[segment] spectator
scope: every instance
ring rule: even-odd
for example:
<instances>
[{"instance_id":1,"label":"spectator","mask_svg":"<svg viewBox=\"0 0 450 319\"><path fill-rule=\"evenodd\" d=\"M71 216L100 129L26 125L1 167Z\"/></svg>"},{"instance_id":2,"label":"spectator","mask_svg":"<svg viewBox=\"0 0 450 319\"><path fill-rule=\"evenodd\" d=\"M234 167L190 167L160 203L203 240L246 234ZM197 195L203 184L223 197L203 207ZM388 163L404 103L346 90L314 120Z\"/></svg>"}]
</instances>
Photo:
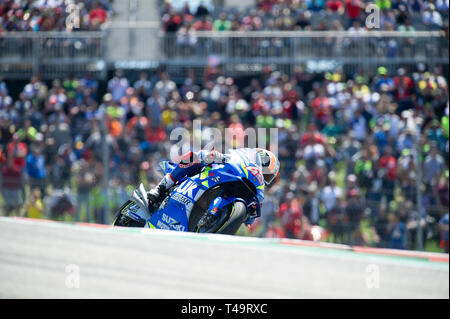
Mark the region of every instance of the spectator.
<instances>
[{"instance_id":1,"label":"spectator","mask_svg":"<svg viewBox=\"0 0 450 319\"><path fill-rule=\"evenodd\" d=\"M379 9L383 10L387 10L391 8L391 1L389 0L376 0L375 3L378 7Z\"/></svg>"},{"instance_id":2,"label":"spectator","mask_svg":"<svg viewBox=\"0 0 450 319\"><path fill-rule=\"evenodd\" d=\"M19 165L14 162L14 158L11 154L7 156L6 163L2 165L2 194L4 202L4 209L6 216L10 216L14 211L16 215L21 215L20 211L25 202L25 194L23 190L23 180L22 171Z\"/></svg>"},{"instance_id":3,"label":"spectator","mask_svg":"<svg viewBox=\"0 0 450 319\"><path fill-rule=\"evenodd\" d=\"M388 203L394 199L394 193L395 183L397 176L397 161L393 155L392 157L392 150L389 146L384 149L384 155L380 158L380 162L379 164L381 169L382 174L383 192Z\"/></svg>"},{"instance_id":4,"label":"spectator","mask_svg":"<svg viewBox=\"0 0 450 319\"><path fill-rule=\"evenodd\" d=\"M405 222L401 221L397 215L393 214L390 217L388 226L389 242L389 248L398 249L405 249L406 247L406 227Z\"/></svg>"},{"instance_id":5,"label":"spectator","mask_svg":"<svg viewBox=\"0 0 450 319\"><path fill-rule=\"evenodd\" d=\"M320 211L319 207L320 203L320 199L318 195L317 189L317 185L315 183L311 183L311 184L308 188L307 192L306 201L303 206L303 208L305 216L307 216L309 220L312 225L318 225L320 218Z\"/></svg>"},{"instance_id":6,"label":"spectator","mask_svg":"<svg viewBox=\"0 0 450 319\"><path fill-rule=\"evenodd\" d=\"M325 6L325 1L323 0L306 0L307 8L312 11L321 11Z\"/></svg>"},{"instance_id":7,"label":"spectator","mask_svg":"<svg viewBox=\"0 0 450 319\"><path fill-rule=\"evenodd\" d=\"M374 225L376 238L377 246L378 247L383 248L388 246L389 235L388 230L389 219L387 214L386 209L383 205L380 209Z\"/></svg>"},{"instance_id":8,"label":"spectator","mask_svg":"<svg viewBox=\"0 0 450 319\"><path fill-rule=\"evenodd\" d=\"M231 26L231 21L227 19L227 17L225 13L221 13L218 19L215 20L213 24L213 29L217 31L226 31L230 30Z\"/></svg>"},{"instance_id":9,"label":"spectator","mask_svg":"<svg viewBox=\"0 0 450 319\"><path fill-rule=\"evenodd\" d=\"M14 164L18 169L22 170L25 168L26 164L26 157L28 153L28 148L26 143L22 142L20 137L18 133L14 133L12 137L12 141L8 144L7 149L7 153L12 155L11 156Z\"/></svg>"},{"instance_id":10,"label":"spectator","mask_svg":"<svg viewBox=\"0 0 450 319\"><path fill-rule=\"evenodd\" d=\"M394 86L394 96L398 102L398 106L397 113L401 114L402 111L407 110L411 108L411 96L413 92L414 85L411 78L406 75L406 70L403 68L398 68L397 76L393 78Z\"/></svg>"},{"instance_id":11,"label":"spectator","mask_svg":"<svg viewBox=\"0 0 450 319\"><path fill-rule=\"evenodd\" d=\"M417 174L418 168L417 161L411 153L409 149L403 149L402 155L400 157L398 161L398 166L399 184L402 191L406 199L412 201L414 204L416 201L416 187Z\"/></svg>"},{"instance_id":12,"label":"spectator","mask_svg":"<svg viewBox=\"0 0 450 319\"><path fill-rule=\"evenodd\" d=\"M196 35L195 36L195 31L191 23L187 23L181 27L177 32L177 43L182 49L190 49L192 53L193 52L195 51L195 47L198 41L198 39Z\"/></svg>"},{"instance_id":13,"label":"spectator","mask_svg":"<svg viewBox=\"0 0 450 319\"><path fill-rule=\"evenodd\" d=\"M345 0L345 2L346 12L349 19L348 25L352 26L354 21L360 21L361 15L361 11L365 8L364 3L360 0Z\"/></svg>"},{"instance_id":14,"label":"spectator","mask_svg":"<svg viewBox=\"0 0 450 319\"><path fill-rule=\"evenodd\" d=\"M51 183L55 189L64 189L71 177L71 170L72 160L70 154L65 154L58 150L58 153L50 171L50 177Z\"/></svg>"},{"instance_id":15,"label":"spectator","mask_svg":"<svg viewBox=\"0 0 450 319\"><path fill-rule=\"evenodd\" d=\"M299 14L295 24L295 28L296 27L300 30L311 30L311 19L310 21L311 16L310 12L306 11L301 11Z\"/></svg>"},{"instance_id":16,"label":"spectator","mask_svg":"<svg viewBox=\"0 0 450 319\"><path fill-rule=\"evenodd\" d=\"M334 209L335 209L339 199L341 199L343 195L342 189L336 185L336 177L335 172L331 171L328 175L328 183L323 189L320 196L321 201L324 203L325 208L327 212L329 212Z\"/></svg>"},{"instance_id":17,"label":"spectator","mask_svg":"<svg viewBox=\"0 0 450 319\"><path fill-rule=\"evenodd\" d=\"M139 80L136 81L133 86L136 90L136 94L140 97L141 100L145 100L150 96L152 85L150 81L148 79L148 74L145 72L141 72L140 77L139 75Z\"/></svg>"},{"instance_id":18,"label":"spectator","mask_svg":"<svg viewBox=\"0 0 450 319\"><path fill-rule=\"evenodd\" d=\"M340 198L338 198L337 203L331 210L327 212L327 223L330 234L333 234L334 242L344 244L344 236L348 227L348 215L346 209L346 202Z\"/></svg>"},{"instance_id":19,"label":"spectator","mask_svg":"<svg viewBox=\"0 0 450 319\"><path fill-rule=\"evenodd\" d=\"M426 7L422 14L422 20L425 26L436 27L442 27L443 23L443 22L442 18L440 14L436 9L433 3L427 3Z\"/></svg>"},{"instance_id":20,"label":"spectator","mask_svg":"<svg viewBox=\"0 0 450 319\"><path fill-rule=\"evenodd\" d=\"M168 33L174 33L178 31L182 24L182 19L181 15L177 14L172 10L171 10L162 17L162 23L164 27L164 30Z\"/></svg>"},{"instance_id":21,"label":"spectator","mask_svg":"<svg viewBox=\"0 0 450 319\"><path fill-rule=\"evenodd\" d=\"M341 14L344 12L344 6L342 1L338 0L330 0L326 2L326 8L332 11L333 12Z\"/></svg>"},{"instance_id":22,"label":"spectator","mask_svg":"<svg viewBox=\"0 0 450 319\"><path fill-rule=\"evenodd\" d=\"M446 253L449 253L449 213L448 212L440 219L439 223L439 226L441 242L440 243L441 247L444 247Z\"/></svg>"},{"instance_id":23,"label":"spectator","mask_svg":"<svg viewBox=\"0 0 450 319\"><path fill-rule=\"evenodd\" d=\"M166 100L168 99L169 95L177 89L177 87L174 81L170 80L169 76L167 72L163 72L162 71L160 80L156 83L154 88L156 92L157 92L159 96Z\"/></svg>"},{"instance_id":24,"label":"spectator","mask_svg":"<svg viewBox=\"0 0 450 319\"><path fill-rule=\"evenodd\" d=\"M91 10L89 14L90 22L90 28L93 29L98 29L100 25L106 22L107 20L107 11L103 8L102 4L97 1L95 1L93 5L93 9Z\"/></svg>"},{"instance_id":25,"label":"spectator","mask_svg":"<svg viewBox=\"0 0 450 319\"><path fill-rule=\"evenodd\" d=\"M355 235L356 230L359 230L361 220L363 216L363 207L361 198L359 190L354 189L350 191L350 197L346 206L346 212L348 215L348 225L347 229L348 239L348 244L354 245L357 238Z\"/></svg>"},{"instance_id":26,"label":"spectator","mask_svg":"<svg viewBox=\"0 0 450 319\"><path fill-rule=\"evenodd\" d=\"M194 24L194 30L199 31L212 31L213 27L211 22L209 16L205 15L203 15L200 20L196 21Z\"/></svg>"},{"instance_id":27,"label":"spectator","mask_svg":"<svg viewBox=\"0 0 450 319\"><path fill-rule=\"evenodd\" d=\"M26 170L29 180L31 190L38 189L44 197L46 193L46 181L47 173L45 159L42 153L43 151L42 147L36 144L31 144L31 153L27 155L26 162Z\"/></svg>"},{"instance_id":28,"label":"spectator","mask_svg":"<svg viewBox=\"0 0 450 319\"><path fill-rule=\"evenodd\" d=\"M4 92L6 96L8 93L8 88L5 81L4 80L3 74L2 76L0 73L0 92Z\"/></svg>"},{"instance_id":29,"label":"spectator","mask_svg":"<svg viewBox=\"0 0 450 319\"><path fill-rule=\"evenodd\" d=\"M93 171L94 167L90 166L87 161L81 161L79 165L78 171L75 176L75 184L77 188L77 203L75 215L75 221L81 221L81 210L84 205L85 210L86 222L90 223L91 217L91 196L90 198L91 191L94 186L96 181L96 177Z\"/></svg>"},{"instance_id":30,"label":"spectator","mask_svg":"<svg viewBox=\"0 0 450 319\"><path fill-rule=\"evenodd\" d=\"M298 199L295 198L293 193L288 193L286 196L286 202L280 205L279 210L277 215L282 221L282 225L287 238L297 238L300 231L300 224L302 215L303 215L301 207L299 203Z\"/></svg>"},{"instance_id":31,"label":"spectator","mask_svg":"<svg viewBox=\"0 0 450 319\"><path fill-rule=\"evenodd\" d=\"M112 97L114 101L120 101L122 97L126 96L126 90L129 86L129 81L125 78L122 70L117 70L114 77L108 82L108 92L112 94Z\"/></svg>"},{"instance_id":32,"label":"spectator","mask_svg":"<svg viewBox=\"0 0 450 319\"><path fill-rule=\"evenodd\" d=\"M27 217L31 218L40 219L44 217L44 206L43 201L42 201L40 192L38 189L34 189L30 195L30 196L27 202L26 207Z\"/></svg>"},{"instance_id":33,"label":"spectator","mask_svg":"<svg viewBox=\"0 0 450 319\"><path fill-rule=\"evenodd\" d=\"M444 165L444 161L442 156L437 152L437 147L432 145L430 154L425 157L424 165L423 169L424 175L424 181L428 188L432 186L431 185L432 180L435 176L439 176L443 173Z\"/></svg>"}]
</instances>

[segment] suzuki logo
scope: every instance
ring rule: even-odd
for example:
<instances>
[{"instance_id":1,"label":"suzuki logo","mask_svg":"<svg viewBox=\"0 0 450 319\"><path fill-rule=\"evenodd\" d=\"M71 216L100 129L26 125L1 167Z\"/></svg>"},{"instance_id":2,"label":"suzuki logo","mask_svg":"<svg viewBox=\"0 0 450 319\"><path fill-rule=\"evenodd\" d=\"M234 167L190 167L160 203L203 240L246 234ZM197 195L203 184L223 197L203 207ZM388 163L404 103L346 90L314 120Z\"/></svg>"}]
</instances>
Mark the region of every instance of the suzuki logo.
<instances>
[{"instance_id":1,"label":"suzuki logo","mask_svg":"<svg viewBox=\"0 0 450 319\"><path fill-rule=\"evenodd\" d=\"M184 195L185 195L190 198L193 198L193 194L192 193L195 188L197 188L197 186L195 182L191 181L187 181L180 185L180 186L177 191L181 194Z\"/></svg>"}]
</instances>

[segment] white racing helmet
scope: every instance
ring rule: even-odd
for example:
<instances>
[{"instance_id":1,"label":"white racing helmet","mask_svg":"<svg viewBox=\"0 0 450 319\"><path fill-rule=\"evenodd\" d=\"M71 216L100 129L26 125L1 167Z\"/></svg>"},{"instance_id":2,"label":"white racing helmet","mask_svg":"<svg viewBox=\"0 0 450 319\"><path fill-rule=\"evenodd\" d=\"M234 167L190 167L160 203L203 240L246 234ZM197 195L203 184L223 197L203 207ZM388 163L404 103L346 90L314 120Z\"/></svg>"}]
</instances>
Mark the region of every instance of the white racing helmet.
<instances>
[{"instance_id":1,"label":"white racing helmet","mask_svg":"<svg viewBox=\"0 0 450 319\"><path fill-rule=\"evenodd\" d=\"M262 165L263 173L264 180L266 185L269 185L275 179L279 172L279 168L280 166L278 158L270 151L261 148L257 148L256 151L257 153L260 157Z\"/></svg>"}]
</instances>

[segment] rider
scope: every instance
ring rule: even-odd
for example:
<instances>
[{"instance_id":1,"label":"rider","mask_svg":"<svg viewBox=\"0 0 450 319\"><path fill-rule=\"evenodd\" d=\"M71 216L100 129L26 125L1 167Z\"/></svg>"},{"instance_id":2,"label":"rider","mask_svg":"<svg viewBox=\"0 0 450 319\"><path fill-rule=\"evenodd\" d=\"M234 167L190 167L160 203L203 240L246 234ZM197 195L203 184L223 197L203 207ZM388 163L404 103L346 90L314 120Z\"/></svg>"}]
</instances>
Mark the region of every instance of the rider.
<instances>
[{"instance_id":1,"label":"rider","mask_svg":"<svg viewBox=\"0 0 450 319\"><path fill-rule=\"evenodd\" d=\"M214 151L203 150L196 152L190 151L182 156L180 161L176 167L171 173L167 173L156 187L152 189L147 193L150 206L157 206L165 197L166 193L169 188L182 179L187 176L193 176L199 173L203 167L207 166L213 163L225 163L229 155ZM268 185L273 181L278 174L279 170L279 162L276 156L271 152L264 149L258 148L254 150L259 157L260 157L263 168L263 175L265 184ZM210 214L206 214L204 220L199 222L209 222L213 219L218 218L215 214L215 210L209 210ZM257 203L253 202L247 204L250 216L254 216L257 208ZM247 219L246 224L253 224L254 218L255 217Z\"/></svg>"}]
</instances>

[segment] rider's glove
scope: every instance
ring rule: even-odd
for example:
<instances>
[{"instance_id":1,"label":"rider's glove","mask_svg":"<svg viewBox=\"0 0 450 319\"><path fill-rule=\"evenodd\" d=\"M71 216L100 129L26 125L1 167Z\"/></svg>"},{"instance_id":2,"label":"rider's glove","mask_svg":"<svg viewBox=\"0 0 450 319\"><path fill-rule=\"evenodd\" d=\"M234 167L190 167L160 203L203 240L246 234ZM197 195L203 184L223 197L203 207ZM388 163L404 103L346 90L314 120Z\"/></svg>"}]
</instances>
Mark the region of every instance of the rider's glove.
<instances>
[{"instance_id":1,"label":"rider's glove","mask_svg":"<svg viewBox=\"0 0 450 319\"><path fill-rule=\"evenodd\" d=\"M217 151L209 151L203 150L198 153L198 158L201 163L208 165L214 163L225 163L227 157L223 154Z\"/></svg>"}]
</instances>

